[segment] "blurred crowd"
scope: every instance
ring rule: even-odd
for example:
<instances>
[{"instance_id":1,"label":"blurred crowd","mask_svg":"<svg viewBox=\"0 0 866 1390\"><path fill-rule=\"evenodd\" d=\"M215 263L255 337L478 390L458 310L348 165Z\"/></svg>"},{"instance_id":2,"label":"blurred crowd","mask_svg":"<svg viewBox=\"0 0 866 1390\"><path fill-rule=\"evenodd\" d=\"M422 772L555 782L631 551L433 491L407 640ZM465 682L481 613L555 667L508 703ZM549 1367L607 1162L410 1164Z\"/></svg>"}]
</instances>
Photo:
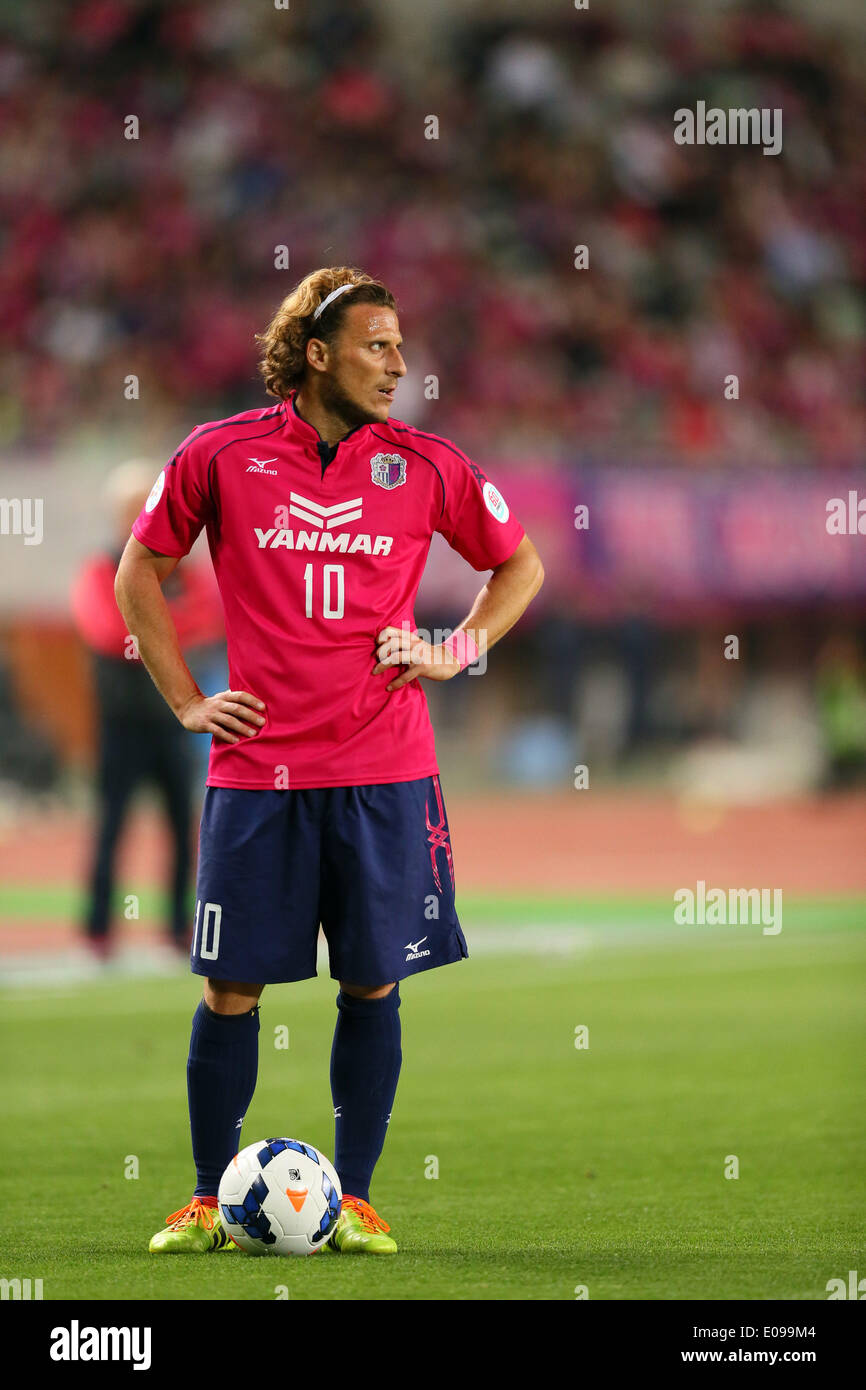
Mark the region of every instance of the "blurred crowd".
<instances>
[{"instance_id":1,"label":"blurred crowd","mask_svg":"<svg viewBox=\"0 0 866 1390\"><path fill-rule=\"evenodd\" d=\"M195 423L267 403L256 375L253 336L296 280L320 263L354 263L385 279L398 297L409 372L394 415L451 437L481 460L664 462L690 467L851 467L862 453L866 220L866 68L861 45L774 8L666 9L627 26L607 7L508 22L495 4L445 24L434 7L419 7L433 48L420 75L394 56L387 27L363 0L280 9L243 0L43 0L8 17L0 49L1 447L35 456L140 419L150 436L179 440ZM676 145L673 112L700 100L710 106L783 108L783 150L776 158L756 148ZM739 380L739 400L725 399L725 378ZM588 269L573 265L578 245L588 246ZM288 247L289 268L274 267L279 246Z\"/></svg>"}]
</instances>

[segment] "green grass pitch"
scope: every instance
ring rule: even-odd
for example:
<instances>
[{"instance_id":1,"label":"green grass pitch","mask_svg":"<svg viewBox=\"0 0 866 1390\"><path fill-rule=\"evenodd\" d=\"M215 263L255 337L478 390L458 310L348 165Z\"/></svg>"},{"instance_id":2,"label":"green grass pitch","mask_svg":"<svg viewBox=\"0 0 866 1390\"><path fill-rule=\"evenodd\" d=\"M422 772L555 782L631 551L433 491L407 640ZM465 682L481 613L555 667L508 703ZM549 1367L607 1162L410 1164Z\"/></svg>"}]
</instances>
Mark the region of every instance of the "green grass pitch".
<instances>
[{"instance_id":1,"label":"green grass pitch","mask_svg":"<svg viewBox=\"0 0 866 1390\"><path fill-rule=\"evenodd\" d=\"M572 1300L584 1285L591 1300L826 1299L827 1280L865 1270L863 1014L866 912L862 901L786 903L784 930L773 938L756 927L675 927L670 905L653 899L592 902L463 900L463 920L473 955L468 961L415 977L401 985L404 1064L390 1131L371 1194L401 1245L397 1258L255 1259L236 1253L194 1258L149 1257L147 1240L192 1189L185 1093L185 1051L199 984L189 976L6 990L3 997L4 1117L0 1150L9 1188L2 1225L2 1277L42 1278L45 1299L275 1299L343 1299ZM318 980L267 989L263 997L259 1082L242 1141L289 1133L332 1152L334 1131L327 1073L337 985L321 973ZM280 1025L289 1028L288 1050L273 1045ZM588 1028L588 1047L575 1047L575 1029ZM124 1177L130 1155L138 1159L138 1178ZM739 1178L725 1178L731 1155L739 1161Z\"/></svg>"}]
</instances>

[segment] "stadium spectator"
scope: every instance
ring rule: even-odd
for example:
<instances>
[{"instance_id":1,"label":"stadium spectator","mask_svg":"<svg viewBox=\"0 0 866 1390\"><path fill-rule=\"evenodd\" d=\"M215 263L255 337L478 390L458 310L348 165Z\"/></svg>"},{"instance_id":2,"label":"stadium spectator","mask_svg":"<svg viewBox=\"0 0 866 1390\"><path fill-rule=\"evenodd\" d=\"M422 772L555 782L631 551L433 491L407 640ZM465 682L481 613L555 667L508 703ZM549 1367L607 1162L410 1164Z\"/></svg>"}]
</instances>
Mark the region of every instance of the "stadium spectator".
<instances>
[{"instance_id":1,"label":"stadium spectator","mask_svg":"<svg viewBox=\"0 0 866 1390\"><path fill-rule=\"evenodd\" d=\"M19 6L0 52L0 114L6 135L0 169L4 382L0 442L23 452L62 444L96 417L105 429L130 422L121 384L134 373L146 394L149 438L249 406L254 332L286 290L273 248L289 245L293 275L322 256L384 267L399 296L409 365L440 380L436 407L415 391L412 422L457 436L481 462L520 457L541 468L575 456L626 465L845 467L859 462L866 425L862 388L866 223L863 216L864 70L848 47L802 14L727 8L708 25L704 10L648 13L642 34L613 14L574 17L466 18L439 51L431 90L391 64L386 36L370 6L339 2L275 13L228 3L92 0L65 9ZM673 111L701 97L707 104L782 107L785 120L782 152L674 144ZM736 409L722 395L729 372L742 384ZM573 268L574 245L590 247L590 271ZM439 114L438 139L424 138L429 110ZM138 117L137 139L123 138L129 112Z\"/></svg>"}]
</instances>

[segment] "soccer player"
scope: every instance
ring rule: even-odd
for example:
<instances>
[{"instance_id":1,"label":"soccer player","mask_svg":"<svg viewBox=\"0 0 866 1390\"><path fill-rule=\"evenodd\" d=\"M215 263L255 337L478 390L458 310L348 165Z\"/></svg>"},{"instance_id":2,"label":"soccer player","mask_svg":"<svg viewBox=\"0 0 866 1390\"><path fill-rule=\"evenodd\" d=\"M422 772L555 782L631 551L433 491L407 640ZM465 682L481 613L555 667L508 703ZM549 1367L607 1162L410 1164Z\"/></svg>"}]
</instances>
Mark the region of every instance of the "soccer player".
<instances>
[{"instance_id":1,"label":"soccer player","mask_svg":"<svg viewBox=\"0 0 866 1390\"><path fill-rule=\"evenodd\" d=\"M327 940L331 976L340 982L330 1072L335 1118L335 1164L345 1196L329 1245L339 1253L392 1254L397 1245L370 1203L370 1183L390 1119L401 1064L399 980L469 954L455 910L452 850L422 679L448 681L486 652L516 623L544 580L538 553L492 483L452 442L388 417L404 367L395 299L382 283L351 267L331 267L307 275L284 300L260 340L264 383L279 404L196 427L158 477L122 557L115 586L119 607L153 680L184 728L214 737L201 824L191 969L204 977L203 997L193 1020L186 1079L196 1180L193 1198L150 1241L150 1252L209 1252L231 1247L217 1201L219 1178L235 1152L257 1077L259 1000L264 985L314 977L319 924ZM205 526L225 610L231 690L202 694L184 662L160 587ZM477 571L493 570L461 626L440 645L422 641L415 630L414 603L433 533L438 531Z\"/></svg>"}]
</instances>

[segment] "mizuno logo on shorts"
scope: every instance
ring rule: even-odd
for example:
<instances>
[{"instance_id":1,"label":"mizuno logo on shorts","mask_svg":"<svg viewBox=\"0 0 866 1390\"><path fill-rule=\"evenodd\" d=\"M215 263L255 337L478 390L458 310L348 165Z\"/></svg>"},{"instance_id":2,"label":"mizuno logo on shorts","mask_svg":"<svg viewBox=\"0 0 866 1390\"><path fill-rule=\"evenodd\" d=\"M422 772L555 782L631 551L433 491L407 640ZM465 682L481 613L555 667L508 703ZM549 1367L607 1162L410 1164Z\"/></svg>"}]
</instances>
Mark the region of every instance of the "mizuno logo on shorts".
<instances>
[{"instance_id":1,"label":"mizuno logo on shorts","mask_svg":"<svg viewBox=\"0 0 866 1390\"><path fill-rule=\"evenodd\" d=\"M428 939L426 935L415 943L406 943L405 945L408 952L406 959L408 961L425 957L429 957L431 953L429 949L423 951L418 948Z\"/></svg>"}]
</instances>

